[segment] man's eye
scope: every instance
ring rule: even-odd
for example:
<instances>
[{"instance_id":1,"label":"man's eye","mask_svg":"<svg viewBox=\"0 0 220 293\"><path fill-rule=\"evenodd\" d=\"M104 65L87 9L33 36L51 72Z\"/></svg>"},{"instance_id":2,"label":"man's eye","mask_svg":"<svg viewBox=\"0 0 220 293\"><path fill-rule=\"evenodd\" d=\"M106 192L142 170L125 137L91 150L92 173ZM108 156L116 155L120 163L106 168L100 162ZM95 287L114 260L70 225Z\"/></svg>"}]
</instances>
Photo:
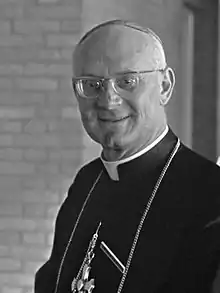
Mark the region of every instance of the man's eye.
<instances>
[{"instance_id":1,"label":"man's eye","mask_svg":"<svg viewBox=\"0 0 220 293\"><path fill-rule=\"evenodd\" d=\"M97 80L83 80L82 89L83 94L89 97L93 97L98 95L102 89L102 85L101 81Z\"/></svg>"},{"instance_id":2,"label":"man's eye","mask_svg":"<svg viewBox=\"0 0 220 293\"><path fill-rule=\"evenodd\" d=\"M101 87L101 82L97 80L88 80L84 82L84 85L89 88L89 87L93 89L100 89Z\"/></svg>"},{"instance_id":3,"label":"man's eye","mask_svg":"<svg viewBox=\"0 0 220 293\"><path fill-rule=\"evenodd\" d=\"M136 88L137 84L137 78L133 76L123 76L125 77L117 78L117 86L121 88L121 89L128 90L134 90L132 89Z\"/></svg>"}]
</instances>

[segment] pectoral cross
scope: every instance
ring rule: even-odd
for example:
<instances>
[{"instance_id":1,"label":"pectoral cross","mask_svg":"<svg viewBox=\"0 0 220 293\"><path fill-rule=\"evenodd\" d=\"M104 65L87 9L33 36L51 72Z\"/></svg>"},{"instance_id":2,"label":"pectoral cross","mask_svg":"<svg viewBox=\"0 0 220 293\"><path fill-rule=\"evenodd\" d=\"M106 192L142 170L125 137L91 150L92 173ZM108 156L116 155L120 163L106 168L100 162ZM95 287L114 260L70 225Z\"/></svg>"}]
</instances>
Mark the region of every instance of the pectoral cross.
<instances>
[{"instance_id":1,"label":"pectoral cross","mask_svg":"<svg viewBox=\"0 0 220 293\"><path fill-rule=\"evenodd\" d=\"M90 242L87 252L81 267L78 273L76 278L73 279L72 284L72 293L92 293L92 292L95 287L95 281L96 280L92 279L89 280L89 275L91 268L91 262L95 255L94 252L93 253L98 237L98 232L101 225L101 221L98 227Z\"/></svg>"},{"instance_id":2,"label":"pectoral cross","mask_svg":"<svg viewBox=\"0 0 220 293\"><path fill-rule=\"evenodd\" d=\"M88 264L85 264L83 268L82 276L81 277L78 281L75 279L73 282L72 287L74 286L77 288L72 292L85 293L92 293L92 291L95 287L94 283L94 279L88 280L89 279L89 275L91 268ZM74 282L75 280L76 282Z\"/></svg>"}]
</instances>

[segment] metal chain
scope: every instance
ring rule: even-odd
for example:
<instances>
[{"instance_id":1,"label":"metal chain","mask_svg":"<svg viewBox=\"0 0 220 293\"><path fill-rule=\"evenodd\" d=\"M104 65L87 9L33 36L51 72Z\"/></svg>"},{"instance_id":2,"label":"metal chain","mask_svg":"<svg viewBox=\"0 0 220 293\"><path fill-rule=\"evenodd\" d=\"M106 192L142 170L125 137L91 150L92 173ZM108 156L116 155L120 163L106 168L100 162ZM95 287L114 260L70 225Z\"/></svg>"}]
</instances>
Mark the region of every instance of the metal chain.
<instances>
[{"instance_id":1,"label":"metal chain","mask_svg":"<svg viewBox=\"0 0 220 293\"><path fill-rule=\"evenodd\" d=\"M82 214L87 203L90 197L90 196L99 180L103 172L102 170L97 177L90 190L84 202L80 212L78 216L71 234L64 252L60 265L58 272L54 293L57 293L62 269L63 267L64 261L70 245L72 241L74 235L79 222Z\"/></svg>"},{"instance_id":2,"label":"metal chain","mask_svg":"<svg viewBox=\"0 0 220 293\"><path fill-rule=\"evenodd\" d=\"M179 138L169 158L160 175L155 185L151 196L147 204L139 224L133 241L132 245L127 261L124 272L122 277L118 288L117 293L121 293L122 290L130 267L133 256L139 237L141 231L146 217L148 213L152 203L154 199L161 182L172 160L179 148L180 144L180 141Z\"/></svg>"}]
</instances>

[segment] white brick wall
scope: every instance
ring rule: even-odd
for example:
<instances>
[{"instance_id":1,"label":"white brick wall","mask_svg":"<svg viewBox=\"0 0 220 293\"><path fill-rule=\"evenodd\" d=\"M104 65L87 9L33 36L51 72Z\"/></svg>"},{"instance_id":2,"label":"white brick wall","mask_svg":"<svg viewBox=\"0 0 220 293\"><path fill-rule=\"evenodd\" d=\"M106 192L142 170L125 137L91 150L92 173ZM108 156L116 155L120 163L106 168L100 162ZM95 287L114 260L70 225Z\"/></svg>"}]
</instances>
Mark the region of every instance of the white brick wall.
<instances>
[{"instance_id":1,"label":"white brick wall","mask_svg":"<svg viewBox=\"0 0 220 293\"><path fill-rule=\"evenodd\" d=\"M81 22L81 1L75 0L41 0L37 1L23 0L0 0L0 293L20 293L33 292L34 275L37 269L47 258L50 252L53 238L54 218L76 171L82 162L82 128L79 122L79 117L72 92L70 80L72 74L71 63L72 51L80 32Z\"/></svg>"}]
</instances>

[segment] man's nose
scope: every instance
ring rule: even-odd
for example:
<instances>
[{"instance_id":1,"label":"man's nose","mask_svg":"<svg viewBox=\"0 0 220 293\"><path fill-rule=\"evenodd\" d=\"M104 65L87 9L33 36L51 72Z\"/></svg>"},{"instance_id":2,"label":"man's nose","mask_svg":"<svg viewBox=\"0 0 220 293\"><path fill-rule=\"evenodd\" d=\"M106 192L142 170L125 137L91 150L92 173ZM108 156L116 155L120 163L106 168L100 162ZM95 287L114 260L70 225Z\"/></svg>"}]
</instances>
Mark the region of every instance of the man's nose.
<instances>
[{"instance_id":1,"label":"man's nose","mask_svg":"<svg viewBox=\"0 0 220 293\"><path fill-rule=\"evenodd\" d=\"M113 83L111 81L107 81L105 85L105 88L102 95L99 97L98 102L99 106L101 106L110 109L120 106L122 104L123 100L117 92L115 91Z\"/></svg>"}]
</instances>

